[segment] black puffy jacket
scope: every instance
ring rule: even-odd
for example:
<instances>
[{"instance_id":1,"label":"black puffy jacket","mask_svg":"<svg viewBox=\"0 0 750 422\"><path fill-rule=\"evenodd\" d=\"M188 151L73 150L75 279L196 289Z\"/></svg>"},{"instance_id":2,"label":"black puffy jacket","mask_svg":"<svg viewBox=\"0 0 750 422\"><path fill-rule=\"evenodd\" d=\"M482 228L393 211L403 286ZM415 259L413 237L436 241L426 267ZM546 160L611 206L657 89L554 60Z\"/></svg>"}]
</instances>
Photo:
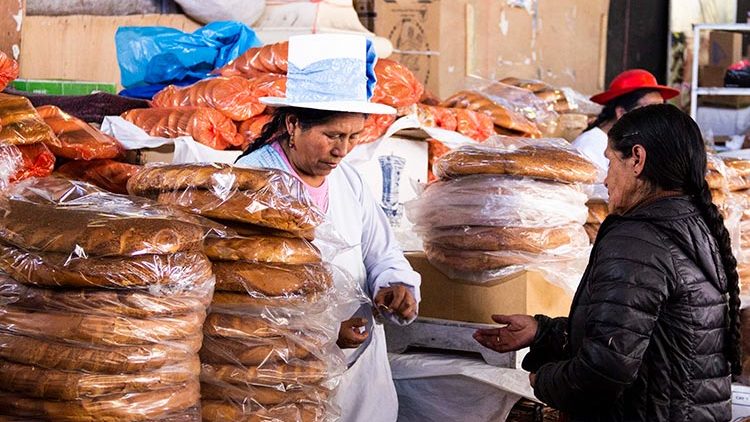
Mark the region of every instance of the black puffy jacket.
<instances>
[{"instance_id":1,"label":"black puffy jacket","mask_svg":"<svg viewBox=\"0 0 750 422\"><path fill-rule=\"evenodd\" d=\"M542 401L569 414L572 420L589 421L727 421L731 419L731 381L729 365L725 355L725 339L728 330L727 283L716 244L698 210L688 197L662 198L623 216L609 216L602 225L592 251L589 264L574 298L569 317L552 319L538 315L539 328L533 345L524 362L524 368L536 374L535 394Z\"/></svg>"}]
</instances>

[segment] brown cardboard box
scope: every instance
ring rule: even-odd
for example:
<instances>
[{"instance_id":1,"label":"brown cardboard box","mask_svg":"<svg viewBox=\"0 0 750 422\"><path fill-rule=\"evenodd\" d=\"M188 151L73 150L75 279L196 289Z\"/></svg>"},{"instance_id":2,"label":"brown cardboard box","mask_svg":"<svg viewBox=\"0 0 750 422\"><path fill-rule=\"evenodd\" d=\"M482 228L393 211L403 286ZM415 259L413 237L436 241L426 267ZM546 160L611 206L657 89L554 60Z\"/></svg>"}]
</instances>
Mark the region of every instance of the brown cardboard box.
<instances>
[{"instance_id":1,"label":"brown cardboard box","mask_svg":"<svg viewBox=\"0 0 750 422\"><path fill-rule=\"evenodd\" d=\"M476 285L450 279L430 264L422 252L409 252L405 254L412 266L422 276L420 312L420 316L468 322L492 323L490 315L499 313L512 314L543 314L551 316L567 316L573 297L560 288L548 282L538 273L525 271L486 285Z\"/></svg>"},{"instance_id":2,"label":"brown cardboard box","mask_svg":"<svg viewBox=\"0 0 750 422\"><path fill-rule=\"evenodd\" d=\"M744 108L750 106L750 96L720 96L699 96L699 105L703 106L720 107L734 109Z\"/></svg>"},{"instance_id":3,"label":"brown cardboard box","mask_svg":"<svg viewBox=\"0 0 750 422\"><path fill-rule=\"evenodd\" d=\"M701 65L699 71L699 86L704 87L724 87L724 77L728 68L724 66L705 65Z\"/></svg>"},{"instance_id":4,"label":"brown cardboard box","mask_svg":"<svg viewBox=\"0 0 750 422\"><path fill-rule=\"evenodd\" d=\"M723 31L711 31L709 37L709 64L715 66L721 66L726 68L742 59L743 45L742 40L742 33Z\"/></svg>"},{"instance_id":5,"label":"brown cardboard box","mask_svg":"<svg viewBox=\"0 0 750 422\"><path fill-rule=\"evenodd\" d=\"M560 0L536 2L536 9L529 10L515 2L476 0L375 0L375 34L391 39L394 46L394 57L415 72L431 92L444 98L464 88L468 77L498 79L508 76L542 79L552 84L571 87L589 95L603 89L606 52L606 28L609 0Z\"/></svg>"},{"instance_id":6,"label":"brown cardboard box","mask_svg":"<svg viewBox=\"0 0 750 422\"><path fill-rule=\"evenodd\" d=\"M18 59L20 51L22 34L21 29L25 19L25 0L8 1L0 2L0 51L4 52L11 58Z\"/></svg>"}]
</instances>

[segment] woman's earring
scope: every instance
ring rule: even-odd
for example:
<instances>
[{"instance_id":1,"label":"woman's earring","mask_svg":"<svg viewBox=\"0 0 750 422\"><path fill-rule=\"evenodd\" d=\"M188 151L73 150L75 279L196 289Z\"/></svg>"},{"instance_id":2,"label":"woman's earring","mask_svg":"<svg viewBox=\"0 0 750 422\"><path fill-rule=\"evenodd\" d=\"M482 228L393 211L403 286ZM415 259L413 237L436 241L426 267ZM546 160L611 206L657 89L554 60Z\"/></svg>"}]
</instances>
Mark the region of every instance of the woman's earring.
<instances>
[{"instance_id":1,"label":"woman's earring","mask_svg":"<svg viewBox=\"0 0 750 422\"><path fill-rule=\"evenodd\" d=\"M293 139L293 134L290 134L289 140L288 143L290 149L294 149L295 148L294 137Z\"/></svg>"}]
</instances>

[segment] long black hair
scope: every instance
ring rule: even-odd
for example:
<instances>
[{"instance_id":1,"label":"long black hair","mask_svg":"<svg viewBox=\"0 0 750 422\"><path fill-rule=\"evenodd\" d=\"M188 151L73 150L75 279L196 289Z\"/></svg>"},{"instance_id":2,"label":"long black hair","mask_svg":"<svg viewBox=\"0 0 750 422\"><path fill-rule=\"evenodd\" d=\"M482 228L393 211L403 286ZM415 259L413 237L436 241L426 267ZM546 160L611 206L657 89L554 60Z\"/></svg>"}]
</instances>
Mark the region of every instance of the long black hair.
<instances>
[{"instance_id":1,"label":"long black hair","mask_svg":"<svg viewBox=\"0 0 750 422\"><path fill-rule=\"evenodd\" d=\"M666 104L658 104L640 108L626 114L613 126L609 133L609 141L612 148L627 158L631 156L633 145L641 145L647 151L648 157L643 170L642 177L654 186L667 190L679 191L694 197L701 214L718 246L728 285L729 301L729 334L726 345L727 355L733 374L739 375L741 371L740 318L739 279L736 259L733 255L730 236L719 209L713 203L711 193L706 179L707 161L704 142L699 128L695 121L676 107Z\"/></svg>"},{"instance_id":2,"label":"long black hair","mask_svg":"<svg viewBox=\"0 0 750 422\"><path fill-rule=\"evenodd\" d=\"M253 143L248 146L238 159L268 144L275 142L288 142L289 138L289 134L286 125L287 116L295 116L300 126L301 130L306 130L313 126L327 123L340 116L350 114L349 112L321 110L307 108L289 107L282 107L274 110L273 118L263 128L260 135Z\"/></svg>"},{"instance_id":3,"label":"long black hair","mask_svg":"<svg viewBox=\"0 0 750 422\"><path fill-rule=\"evenodd\" d=\"M638 105L638 101L645 96L650 93L659 91L649 88L642 88L615 98L608 102L597 117L586 129L586 131L598 127L607 122L616 120L617 116L616 111L618 107L622 107L627 112L634 110Z\"/></svg>"}]
</instances>

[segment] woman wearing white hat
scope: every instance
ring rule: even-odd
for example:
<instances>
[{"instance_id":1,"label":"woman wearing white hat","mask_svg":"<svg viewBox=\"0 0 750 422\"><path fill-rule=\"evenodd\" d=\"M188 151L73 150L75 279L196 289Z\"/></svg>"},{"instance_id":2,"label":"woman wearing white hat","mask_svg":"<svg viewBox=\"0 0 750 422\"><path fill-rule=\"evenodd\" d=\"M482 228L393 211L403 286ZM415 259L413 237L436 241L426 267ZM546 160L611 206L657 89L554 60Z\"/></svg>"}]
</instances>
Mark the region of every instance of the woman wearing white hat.
<instances>
[{"instance_id":1,"label":"woman wearing white hat","mask_svg":"<svg viewBox=\"0 0 750 422\"><path fill-rule=\"evenodd\" d=\"M365 37L348 35L306 35L290 37L286 93L284 98L262 97L261 103L277 107L273 120L265 126L260 136L235 163L239 166L268 167L288 171L302 181L313 200L332 222L351 247L333 261L352 274L388 319L396 323L411 322L416 318L419 300L420 275L414 272L397 245L385 215L356 170L342 161L355 145L368 114L394 114L396 110L388 106L369 102L375 82L374 71L375 54ZM398 403L386 352L384 331L382 325L374 323L372 307L364 306L351 319L342 323L338 344L345 352L349 367L342 378L335 400L342 410L341 421L393 422L397 419Z\"/></svg>"}]
</instances>

